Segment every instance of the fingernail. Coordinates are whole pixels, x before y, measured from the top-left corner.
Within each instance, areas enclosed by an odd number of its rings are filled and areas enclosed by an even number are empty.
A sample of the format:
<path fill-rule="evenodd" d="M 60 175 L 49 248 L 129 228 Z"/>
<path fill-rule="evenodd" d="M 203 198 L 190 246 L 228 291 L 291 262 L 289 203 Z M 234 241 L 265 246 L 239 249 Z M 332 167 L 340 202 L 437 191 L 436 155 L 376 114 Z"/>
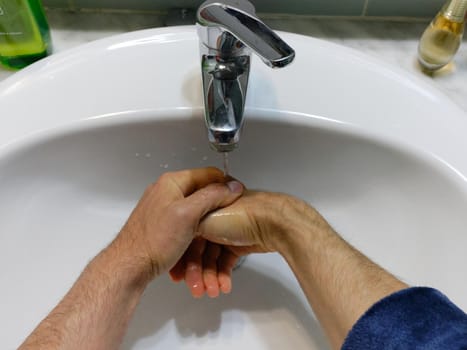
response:
<path fill-rule="evenodd" d="M 235 193 L 239 193 L 243 192 L 243 186 L 240 182 L 236 181 L 231 181 L 227 183 L 227 185 L 231 192 Z"/>

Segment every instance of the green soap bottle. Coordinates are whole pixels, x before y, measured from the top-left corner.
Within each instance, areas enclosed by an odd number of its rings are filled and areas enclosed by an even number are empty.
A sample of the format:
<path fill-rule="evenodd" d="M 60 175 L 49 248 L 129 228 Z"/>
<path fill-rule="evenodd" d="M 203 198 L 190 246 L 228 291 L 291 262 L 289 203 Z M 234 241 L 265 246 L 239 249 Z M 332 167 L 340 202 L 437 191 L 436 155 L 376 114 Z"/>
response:
<path fill-rule="evenodd" d="M 48 55 L 51 49 L 51 43 L 49 27 L 40 0 L 0 0 L 0 62 L 7 67 L 15 69 L 22 68 Z"/>

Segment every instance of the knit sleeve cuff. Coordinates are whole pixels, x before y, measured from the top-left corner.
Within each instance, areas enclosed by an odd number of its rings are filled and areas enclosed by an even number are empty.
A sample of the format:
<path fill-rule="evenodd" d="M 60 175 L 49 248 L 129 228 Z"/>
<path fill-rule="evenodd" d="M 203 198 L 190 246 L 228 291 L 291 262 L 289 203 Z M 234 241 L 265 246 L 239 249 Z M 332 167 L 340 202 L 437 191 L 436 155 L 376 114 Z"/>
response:
<path fill-rule="evenodd" d="M 452 350 L 459 349 L 467 349 L 467 315 L 440 292 L 434 289 L 425 287 L 412 287 L 395 293 L 381 300 L 375 304 L 358 320 L 349 333 L 343 345 L 341 350 L 406 349 L 448 349 Z"/>

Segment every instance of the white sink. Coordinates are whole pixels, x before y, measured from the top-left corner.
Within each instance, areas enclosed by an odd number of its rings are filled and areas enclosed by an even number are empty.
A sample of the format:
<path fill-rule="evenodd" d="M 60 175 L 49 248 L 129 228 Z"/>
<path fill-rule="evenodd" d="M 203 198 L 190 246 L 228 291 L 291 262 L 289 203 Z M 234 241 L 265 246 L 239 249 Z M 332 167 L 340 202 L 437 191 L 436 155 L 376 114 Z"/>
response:
<path fill-rule="evenodd" d="M 1 348 L 14 349 L 66 292 L 88 261 L 115 236 L 146 186 L 165 171 L 211 165 L 221 166 L 221 157 L 209 149 L 203 122 L 197 38 L 193 27 L 179 27 L 136 32 L 99 41 L 41 61 L 0 84 L 0 254 L 1 288 L 0 329 L 5 330 Z M 246 123 L 239 149 L 230 156 L 232 173 L 251 187 L 300 195 L 319 209 L 345 238 L 391 271 L 412 284 L 430 285 L 442 290 L 463 308 L 467 310 L 467 281 L 465 277 L 467 237 L 467 156 L 467 115 L 426 82 L 346 48 L 302 36 L 282 33 L 282 37 L 297 50 L 297 61 L 287 69 L 272 71 L 254 59 L 247 102 Z M 237 349 L 241 346 L 256 349 L 327 349 L 326 341 L 295 279 L 278 255 L 251 256 L 235 273 L 233 294 L 214 300 L 193 300 L 183 285 L 174 285 L 164 277 L 152 283 L 138 308 L 122 349 Z"/>

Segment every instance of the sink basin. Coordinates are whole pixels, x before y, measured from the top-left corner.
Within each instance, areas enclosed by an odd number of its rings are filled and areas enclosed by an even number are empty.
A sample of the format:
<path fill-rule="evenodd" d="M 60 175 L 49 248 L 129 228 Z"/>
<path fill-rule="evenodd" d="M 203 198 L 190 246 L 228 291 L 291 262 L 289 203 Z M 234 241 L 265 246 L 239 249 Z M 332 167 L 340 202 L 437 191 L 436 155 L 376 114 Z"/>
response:
<path fill-rule="evenodd" d="M 0 84 L 0 108 L 3 124 L 0 130 L 0 260 L 2 300 L 0 328 L 5 330 L 1 348 L 14 349 L 67 291 L 89 260 L 116 235 L 147 185 L 165 171 L 222 164 L 221 156 L 209 150 L 203 119 L 196 36 L 193 26 L 135 32 L 103 40 L 43 60 Z M 232 173 L 249 187 L 291 193 L 311 202 L 347 240 L 408 283 L 438 287 L 462 308 L 467 309 L 467 280 L 458 277 L 465 275 L 467 238 L 467 159 L 464 155 L 467 144 L 467 115 L 424 80 L 343 47 L 302 36 L 282 33 L 283 38 L 297 50 L 297 61 L 289 68 L 273 72 L 254 59 L 247 103 L 246 122 L 239 149 L 230 155 Z M 256 349 L 328 349 L 325 338 L 294 277 L 278 254 L 250 256 L 234 274 L 234 292 L 217 300 L 193 300 L 186 289 L 162 277 L 150 285 L 137 310 L 122 349 L 233 349 L 244 345 Z"/>

